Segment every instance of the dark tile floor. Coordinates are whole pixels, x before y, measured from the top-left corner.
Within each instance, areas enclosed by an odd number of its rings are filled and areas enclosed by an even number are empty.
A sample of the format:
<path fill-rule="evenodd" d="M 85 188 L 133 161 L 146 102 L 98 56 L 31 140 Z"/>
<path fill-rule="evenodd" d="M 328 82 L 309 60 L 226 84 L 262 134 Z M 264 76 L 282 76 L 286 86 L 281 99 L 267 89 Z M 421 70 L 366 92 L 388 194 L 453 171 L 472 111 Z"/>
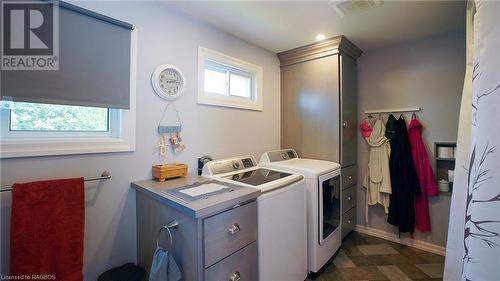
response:
<path fill-rule="evenodd" d="M 337 253 L 332 262 L 315 280 L 318 281 L 328 281 L 369 280 L 387 280 L 394 281 L 417 280 L 421 281 L 436 280 L 442 280 L 444 265 L 444 257 L 421 250 L 378 238 L 356 232 L 352 232 L 343 240 L 341 248 Z"/>

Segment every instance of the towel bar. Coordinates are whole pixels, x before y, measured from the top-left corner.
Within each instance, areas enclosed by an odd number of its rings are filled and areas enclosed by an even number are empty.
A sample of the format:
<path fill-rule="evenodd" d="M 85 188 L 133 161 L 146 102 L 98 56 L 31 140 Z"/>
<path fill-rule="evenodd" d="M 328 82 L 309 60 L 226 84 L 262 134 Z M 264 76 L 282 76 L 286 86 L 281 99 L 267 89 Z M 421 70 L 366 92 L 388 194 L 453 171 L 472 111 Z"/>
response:
<path fill-rule="evenodd" d="M 173 236 L 171 230 L 172 229 L 178 229 L 179 225 L 180 224 L 176 221 L 174 221 L 166 225 L 159 228 L 156 239 L 156 244 L 157 248 L 161 248 L 166 251 L 168 250 L 173 251 Z M 163 229 L 167 230 L 167 231 L 169 235 L 169 242 L 170 240 L 169 248 L 171 249 L 165 249 L 162 247 L 160 245 L 159 241 L 161 232 Z"/>
<path fill-rule="evenodd" d="M 85 183 L 86 182 L 91 181 L 104 180 L 111 179 L 111 175 L 109 171 L 103 171 L 100 176 L 94 177 L 90 177 L 84 178 Z M 12 191 L 12 187 L 5 187 L 7 188 L 2 188 L 1 187 L 0 192 L 11 191 Z"/>

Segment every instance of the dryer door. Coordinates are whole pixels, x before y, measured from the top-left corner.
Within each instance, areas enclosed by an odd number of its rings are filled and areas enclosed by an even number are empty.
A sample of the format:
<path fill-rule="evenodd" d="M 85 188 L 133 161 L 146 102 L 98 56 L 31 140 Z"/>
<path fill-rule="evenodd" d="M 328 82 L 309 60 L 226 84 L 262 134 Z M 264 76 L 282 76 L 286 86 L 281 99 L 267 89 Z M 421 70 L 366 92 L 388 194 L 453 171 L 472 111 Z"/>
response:
<path fill-rule="evenodd" d="M 340 173 L 340 169 L 326 174 L 319 177 L 318 194 L 319 208 L 318 212 L 319 222 L 319 244 L 322 245 L 327 240 L 331 238 L 338 231 L 340 231 L 342 218 L 341 217 L 341 196 Z"/>

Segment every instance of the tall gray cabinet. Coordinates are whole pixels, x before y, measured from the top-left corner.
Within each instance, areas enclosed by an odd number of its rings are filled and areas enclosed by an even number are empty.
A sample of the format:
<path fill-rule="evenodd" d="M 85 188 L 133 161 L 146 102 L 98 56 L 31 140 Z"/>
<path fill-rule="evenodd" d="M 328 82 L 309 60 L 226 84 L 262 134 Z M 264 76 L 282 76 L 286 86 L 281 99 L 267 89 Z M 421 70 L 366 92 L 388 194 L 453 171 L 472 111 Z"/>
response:
<path fill-rule="evenodd" d="M 300 157 L 327 160 L 341 163 L 342 169 L 342 206 L 343 218 L 342 231 L 344 237 L 355 227 L 356 211 L 356 189 L 357 171 L 356 167 L 357 153 L 357 79 L 356 59 L 361 55 L 362 51 L 343 36 L 340 36 L 280 53 L 278 53 L 281 69 L 281 148 L 294 148 L 298 153 Z"/>

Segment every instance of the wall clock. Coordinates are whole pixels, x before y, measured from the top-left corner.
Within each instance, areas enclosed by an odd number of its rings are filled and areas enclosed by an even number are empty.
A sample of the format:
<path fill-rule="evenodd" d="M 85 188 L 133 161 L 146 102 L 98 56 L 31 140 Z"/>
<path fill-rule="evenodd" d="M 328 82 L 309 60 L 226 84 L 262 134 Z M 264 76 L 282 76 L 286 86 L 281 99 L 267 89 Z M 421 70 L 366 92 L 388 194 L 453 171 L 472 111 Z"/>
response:
<path fill-rule="evenodd" d="M 180 97 L 184 89 L 185 85 L 185 81 L 184 76 L 180 70 L 176 67 L 168 64 L 164 64 L 157 67 L 153 73 L 151 78 L 151 82 L 154 90 L 157 95 L 163 99 L 171 101 L 175 100 Z"/>

